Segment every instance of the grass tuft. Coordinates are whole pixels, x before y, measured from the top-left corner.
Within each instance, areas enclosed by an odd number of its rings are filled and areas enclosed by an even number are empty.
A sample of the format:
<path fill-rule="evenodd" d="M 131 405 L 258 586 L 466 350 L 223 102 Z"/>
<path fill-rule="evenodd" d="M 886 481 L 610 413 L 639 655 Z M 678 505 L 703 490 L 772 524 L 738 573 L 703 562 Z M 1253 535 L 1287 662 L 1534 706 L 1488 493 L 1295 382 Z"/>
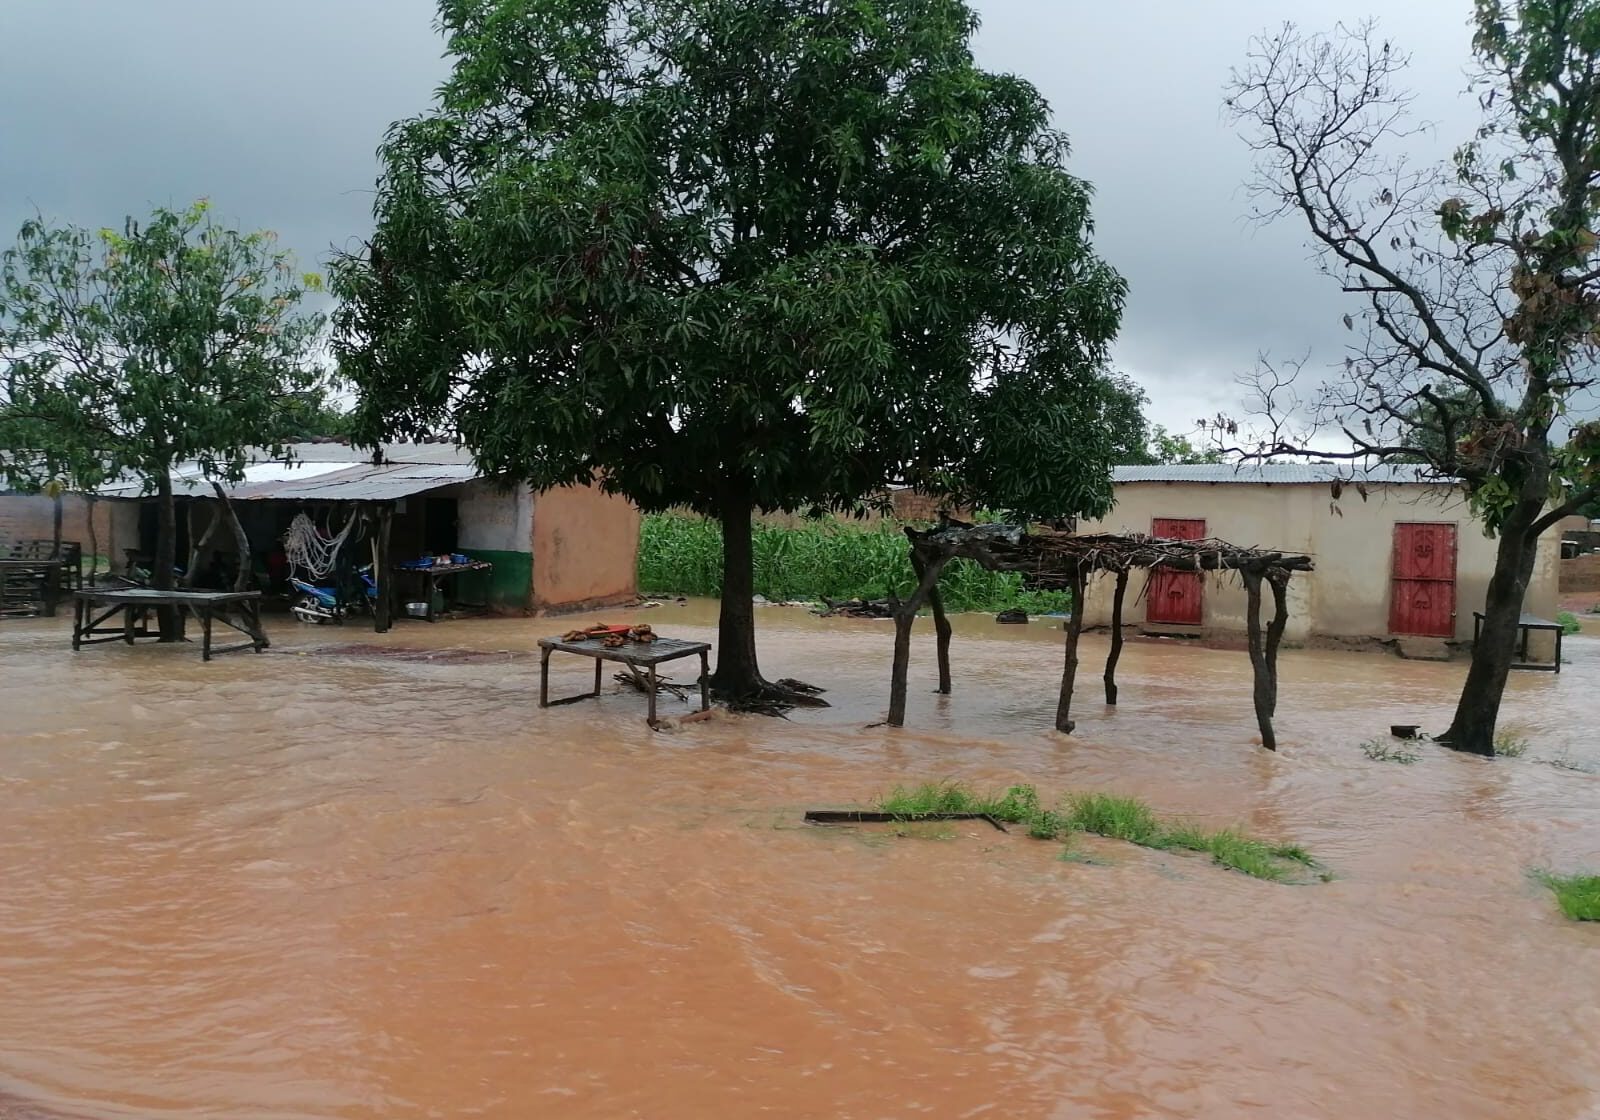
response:
<path fill-rule="evenodd" d="M 907 817 L 930 813 L 985 813 L 1005 822 L 1025 824 L 1029 837 L 1068 842 L 1063 858 L 1082 861 L 1070 851 L 1071 837 L 1078 833 L 1094 834 L 1159 850 L 1180 850 L 1210 854 L 1217 863 L 1264 880 L 1285 882 L 1296 867 L 1319 868 L 1307 849 L 1295 844 L 1272 845 L 1230 829 L 1208 832 L 1187 821 L 1164 824 L 1148 804 L 1133 798 L 1097 793 L 1068 794 L 1057 810 L 1043 809 L 1036 789 L 1030 785 L 1011 786 L 1002 795 L 981 795 L 953 781 L 907 788 L 899 787 L 878 801 L 879 811 Z"/>
<path fill-rule="evenodd" d="M 1580 921 L 1600 921 L 1600 875 L 1558 875 L 1548 872 L 1538 872 L 1537 878 L 1555 894 L 1558 904 L 1565 915 L 1570 919 Z"/>
<path fill-rule="evenodd" d="M 1164 832 L 1150 807 L 1137 799 L 1097 793 L 1069 795 L 1065 801 L 1067 823 L 1071 829 L 1126 841 L 1148 847 L 1160 847 Z"/>
<path fill-rule="evenodd" d="M 1561 626 L 1564 635 L 1571 635 L 1580 633 L 1582 629 L 1581 623 L 1574 613 L 1566 611 L 1557 613 L 1556 620 Z"/>
<path fill-rule="evenodd" d="M 1520 757 L 1526 753 L 1529 747 L 1528 740 L 1509 730 L 1497 732 L 1494 741 L 1494 748 L 1496 756 L 1513 758 Z"/>
<path fill-rule="evenodd" d="M 1360 743 L 1360 748 L 1367 758 L 1374 761 L 1391 762 L 1408 765 L 1421 760 L 1421 754 L 1402 746 L 1376 739 Z"/>

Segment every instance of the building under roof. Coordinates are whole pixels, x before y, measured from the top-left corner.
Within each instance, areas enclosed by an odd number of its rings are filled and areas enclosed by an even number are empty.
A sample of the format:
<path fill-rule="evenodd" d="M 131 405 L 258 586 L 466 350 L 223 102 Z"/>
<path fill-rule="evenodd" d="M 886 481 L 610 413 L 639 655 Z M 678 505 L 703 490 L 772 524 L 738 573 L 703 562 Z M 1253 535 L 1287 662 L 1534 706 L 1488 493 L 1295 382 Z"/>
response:
<path fill-rule="evenodd" d="M 380 456 L 338 442 L 294 444 L 283 459 L 262 452 L 246 467 L 241 482 L 223 484 L 250 542 L 249 565 L 268 580 L 281 565 L 272 552 L 297 514 L 306 514 L 332 536 L 354 510 L 381 516 L 388 523 L 389 555 L 395 564 L 428 556 L 460 554 L 493 566 L 457 579 L 461 596 L 506 611 L 544 610 L 621 601 L 635 595 L 639 516 L 631 504 L 594 486 L 568 487 L 534 493 L 527 486 L 486 476 L 466 450 L 447 444 L 387 443 Z M 150 562 L 155 546 L 156 508 L 148 479 L 131 475 L 99 488 L 95 496 L 113 507 L 110 542 L 101 542 L 119 568 Z M 182 565 L 221 506 L 200 462 L 188 462 L 171 472 L 179 508 L 178 556 Z M 217 557 L 201 557 L 201 563 L 239 564 L 230 533 L 213 537 Z M 399 594 L 407 594 L 403 571 L 394 578 Z"/>
<path fill-rule="evenodd" d="M 1288 640 L 1404 641 L 1410 648 L 1445 652 L 1449 643 L 1470 642 L 1494 567 L 1498 542 L 1484 533 L 1458 481 L 1431 476 L 1426 467 L 1406 465 L 1368 467 L 1342 462 L 1122 466 L 1113 472 L 1115 507 L 1105 517 L 1080 521 L 1081 532 L 1142 533 L 1164 538 L 1220 538 L 1242 546 L 1259 546 L 1312 556 L 1316 569 L 1292 582 Z M 1246 631 L 1245 591 L 1233 581 L 1186 572 L 1138 573 L 1127 619 L 1150 633 L 1236 636 Z M 1559 528 L 1542 540 L 1523 610 L 1553 619 L 1557 608 Z M 1092 584 L 1086 602 L 1087 625 L 1109 624 L 1110 593 Z"/>

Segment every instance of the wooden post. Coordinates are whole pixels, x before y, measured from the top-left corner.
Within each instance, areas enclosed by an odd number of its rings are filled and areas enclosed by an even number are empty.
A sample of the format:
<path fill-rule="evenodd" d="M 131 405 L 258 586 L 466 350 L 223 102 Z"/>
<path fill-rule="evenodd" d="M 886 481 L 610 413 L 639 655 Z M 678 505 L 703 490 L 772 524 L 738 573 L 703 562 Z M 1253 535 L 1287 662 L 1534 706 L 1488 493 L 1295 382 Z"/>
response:
<path fill-rule="evenodd" d="M 1114 677 L 1123 647 L 1122 621 L 1124 601 L 1129 579 L 1129 572 L 1126 568 L 1116 571 L 1116 581 L 1112 608 L 1110 649 L 1104 673 L 1106 705 L 1115 706 L 1118 702 L 1118 688 Z"/>
<path fill-rule="evenodd" d="M 387 632 L 391 627 L 390 579 L 390 534 L 393 510 L 389 504 L 382 504 L 377 509 L 377 531 L 373 542 L 374 562 L 374 580 L 376 587 L 374 602 L 374 628 L 377 633 Z"/>
<path fill-rule="evenodd" d="M 1072 597 L 1071 612 L 1066 626 L 1065 659 L 1055 724 L 1058 731 L 1069 734 L 1074 730 L 1075 724 L 1070 717 L 1071 702 L 1077 668 L 1079 663 L 1078 646 L 1082 628 L 1086 582 L 1086 573 L 1075 561 L 1071 576 L 1072 584 Z"/>
<path fill-rule="evenodd" d="M 896 630 L 888 725 L 898 727 L 903 726 L 905 713 L 911 630 L 918 610 L 938 581 L 943 568 L 948 561 L 949 556 L 940 556 L 924 563 L 918 585 L 910 598 L 898 604 L 895 613 Z"/>
<path fill-rule="evenodd" d="M 1262 573 L 1255 569 L 1241 568 L 1241 573 L 1247 592 L 1247 641 L 1253 672 L 1253 699 L 1263 746 L 1269 750 L 1276 751 L 1276 739 L 1272 722 L 1276 698 L 1276 652 L 1286 619 L 1286 596 L 1279 580 L 1272 581 L 1277 610 L 1264 645 L 1261 621 L 1261 589 Z"/>
<path fill-rule="evenodd" d="M 936 691 L 940 694 L 949 695 L 952 691 L 949 652 L 952 634 L 952 628 L 945 611 L 936 577 L 926 596 L 931 608 L 935 627 L 939 685 Z M 926 564 L 913 549 L 911 558 L 914 571 L 920 581 L 926 573 Z"/>

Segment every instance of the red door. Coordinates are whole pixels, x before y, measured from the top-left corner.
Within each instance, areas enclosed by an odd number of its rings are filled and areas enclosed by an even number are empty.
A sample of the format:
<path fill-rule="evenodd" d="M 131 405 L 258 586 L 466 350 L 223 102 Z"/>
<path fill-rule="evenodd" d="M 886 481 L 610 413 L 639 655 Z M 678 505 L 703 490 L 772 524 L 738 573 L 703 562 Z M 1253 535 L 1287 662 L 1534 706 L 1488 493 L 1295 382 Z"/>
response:
<path fill-rule="evenodd" d="M 1456 526 L 1451 523 L 1397 523 L 1394 528 L 1392 583 L 1389 629 L 1392 634 L 1453 637 L 1456 630 Z"/>
<path fill-rule="evenodd" d="M 1203 584 L 1201 573 L 1176 571 L 1157 568 L 1151 571 L 1146 601 L 1147 623 L 1158 624 L 1200 626 L 1203 619 Z M 1187 540 L 1201 539 L 1207 535 L 1205 520 L 1156 518 L 1152 522 L 1152 537 Z"/>

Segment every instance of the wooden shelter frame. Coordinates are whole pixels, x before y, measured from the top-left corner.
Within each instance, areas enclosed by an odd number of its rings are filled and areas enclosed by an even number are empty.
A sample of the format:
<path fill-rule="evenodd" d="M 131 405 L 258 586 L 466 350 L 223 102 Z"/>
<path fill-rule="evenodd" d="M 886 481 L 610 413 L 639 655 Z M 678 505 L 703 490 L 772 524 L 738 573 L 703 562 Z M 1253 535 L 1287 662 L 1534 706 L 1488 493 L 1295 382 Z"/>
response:
<path fill-rule="evenodd" d="M 943 570 L 954 558 L 968 559 L 991 571 L 1017 572 L 1029 589 L 1071 591 L 1071 611 L 1066 623 L 1065 658 L 1055 721 L 1058 731 L 1072 733 L 1071 701 L 1079 664 L 1078 647 L 1082 630 L 1085 593 L 1091 577 L 1102 572 L 1115 577 L 1111 625 L 1111 645 L 1103 676 L 1107 705 L 1118 704 L 1115 672 L 1123 647 L 1122 618 L 1130 571 L 1135 569 L 1198 572 L 1237 572 L 1247 593 L 1247 644 L 1253 672 L 1255 710 L 1264 748 L 1277 750 L 1273 725 L 1277 696 L 1277 655 L 1288 620 L 1287 587 L 1293 573 L 1314 570 L 1310 556 L 1232 544 L 1218 539 L 1178 540 L 1135 534 L 1080 534 L 1008 524 L 969 524 L 947 519 L 931 530 L 907 529 L 911 563 L 919 583 L 910 597 L 895 603 L 896 631 L 888 724 L 904 726 L 911 631 L 917 612 L 926 604 L 931 608 L 935 629 L 940 695 L 952 692 L 949 653 L 952 632 L 938 587 Z M 1262 626 L 1262 585 L 1271 589 L 1274 615 Z"/>

